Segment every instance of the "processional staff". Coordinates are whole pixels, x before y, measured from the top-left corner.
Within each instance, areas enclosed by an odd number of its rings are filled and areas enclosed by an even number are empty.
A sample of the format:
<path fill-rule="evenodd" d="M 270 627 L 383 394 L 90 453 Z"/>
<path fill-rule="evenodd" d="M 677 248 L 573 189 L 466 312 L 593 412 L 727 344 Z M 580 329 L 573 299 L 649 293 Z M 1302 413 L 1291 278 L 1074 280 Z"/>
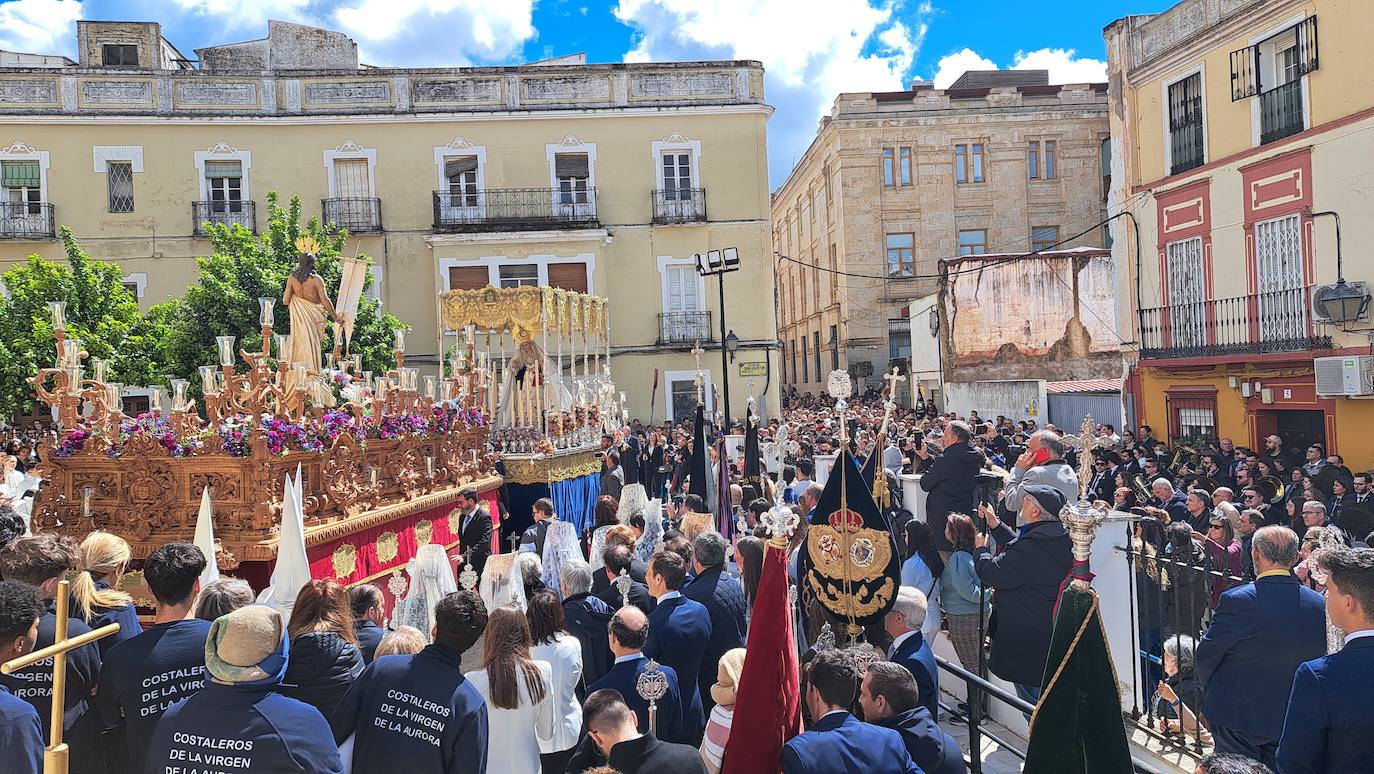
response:
<path fill-rule="evenodd" d="M 8 675 L 52 657 L 53 676 L 52 681 L 50 728 L 50 742 L 44 751 L 43 774 L 68 774 L 69 749 L 63 740 L 63 726 L 67 652 L 119 632 L 120 624 L 113 623 L 72 638 L 68 638 L 69 581 L 63 580 L 58 583 L 56 599 L 56 623 L 54 644 L 15 659 L 0 664 L 0 674 Z"/>
<path fill-rule="evenodd" d="M 669 687 L 667 677 L 656 660 L 650 659 L 647 664 L 644 672 L 640 673 L 636 680 L 636 691 L 643 698 L 649 701 L 649 732 L 657 736 L 656 723 L 657 701 L 665 695 Z"/>

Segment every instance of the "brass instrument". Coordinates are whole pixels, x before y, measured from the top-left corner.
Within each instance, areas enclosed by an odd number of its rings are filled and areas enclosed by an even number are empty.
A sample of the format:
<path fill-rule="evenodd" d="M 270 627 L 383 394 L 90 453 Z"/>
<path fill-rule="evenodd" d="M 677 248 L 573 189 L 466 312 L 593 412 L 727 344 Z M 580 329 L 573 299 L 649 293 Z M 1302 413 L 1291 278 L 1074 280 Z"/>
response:
<path fill-rule="evenodd" d="M 1142 505 L 1147 503 L 1154 497 L 1146 481 L 1145 473 L 1138 473 L 1130 478 L 1129 484 L 1139 497 Z"/>
<path fill-rule="evenodd" d="M 1270 475 L 1259 478 L 1255 483 L 1254 488 L 1264 496 L 1267 503 L 1273 505 L 1281 502 L 1284 498 L 1286 489 L 1282 480 L 1275 476 Z"/>
<path fill-rule="evenodd" d="M 1169 465 L 1170 472 L 1177 470 L 1183 461 L 1182 457 L 1185 453 L 1189 455 L 1190 460 L 1195 461 L 1200 455 L 1196 449 L 1185 444 L 1179 444 L 1175 449 L 1174 453 Z"/>

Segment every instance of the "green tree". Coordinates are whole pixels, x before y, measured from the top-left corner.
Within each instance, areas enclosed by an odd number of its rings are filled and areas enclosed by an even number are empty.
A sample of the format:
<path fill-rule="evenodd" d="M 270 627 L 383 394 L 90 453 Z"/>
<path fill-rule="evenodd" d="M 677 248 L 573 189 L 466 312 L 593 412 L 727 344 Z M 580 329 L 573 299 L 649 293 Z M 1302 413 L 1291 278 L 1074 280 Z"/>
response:
<path fill-rule="evenodd" d="M 133 296 L 123 284 L 121 270 L 113 264 L 90 258 L 77 243 L 70 229 L 64 226 L 60 233 L 66 252 L 66 264 L 31 255 L 26 263 L 0 275 L 8 296 L 0 301 L 0 416 L 7 417 L 34 401 L 34 392 L 28 381 L 40 368 L 54 367 L 57 359 L 49 301 L 66 301 L 67 336 L 80 339 L 90 358 L 110 359 L 111 365 L 108 379 L 128 384 L 151 384 L 161 380 L 161 344 L 167 330 L 160 314 L 142 315 Z"/>
<path fill-rule="evenodd" d="M 289 331 L 289 311 L 280 301 L 290 272 L 297 267 L 298 253 L 294 243 L 299 236 L 313 236 L 322 246 L 315 265 L 332 297 L 336 296 L 341 276 L 340 256 L 348 239 L 347 232 L 313 217 L 302 224 L 300 196 L 293 196 L 284 208 L 276 192 L 269 192 L 267 228 L 258 236 L 238 224 L 205 226 L 213 247 L 210 257 L 198 259 L 198 281 L 182 294 L 155 307 L 153 313 L 165 320 L 169 332 L 164 344 L 167 373 L 192 380 L 194 394 L 199 394 L 198 365 L 218 365 L 215 336 L 230 335 L 236 337 L 236 349 L 259 351 L 262 345 L 257 298 L 266 296 L 278 301 L 274 308 L 274 331 L 285 334 Z M 382 372 L 394 366 L 392 329 L 405 326 L 391 314 L 382 314 L 377 303 L 365 297 L 360 300 L 351 343 L 351 353 L 361 355 L 364 369 Z M 325 347 L 333 347 L 331 328 L 326 328 Z M 367 286 L 374 281 L 369 270 Z"/>

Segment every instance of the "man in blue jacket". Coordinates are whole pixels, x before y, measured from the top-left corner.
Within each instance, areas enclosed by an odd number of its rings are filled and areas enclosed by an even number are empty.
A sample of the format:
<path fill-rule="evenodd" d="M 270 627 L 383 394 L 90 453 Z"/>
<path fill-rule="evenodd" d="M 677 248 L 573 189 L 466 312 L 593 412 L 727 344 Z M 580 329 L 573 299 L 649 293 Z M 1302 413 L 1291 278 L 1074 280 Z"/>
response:
<path fill-rule="evenodd" d="M 808 666 L 808 682 L 804 699 L 813 721 L 811 729 L 787 741 L 783 749 L 781 765 L 785 774 L 922 774 L 907 751 L 901 736 L 895 731 L 859 721 L 845 709 L 855 702 L 859 681 L 857 670 L 847 655 L 834 648 L 818 652 Z"/>
<path fill-rule="evenodd" d="M 7 675 L 0 675 L 0 769 L 9 774 L 38 774 L 42 772 L 45 742 L 38 714 L 31 704 L 15 696 L 13 690 L 24 685 L 22 681 Z M 35 588 L 17 581 L 0 581 L 0 662 L 20 657 L 30 652 L 38 636 L 38 623 L 44 609 Z"/>
<path fill-rule="evenodd" d="M 488 712 L 480 693 L 461 673 L 461 658 L 485 630 L 487 615 L 482 599 L 473 592 L 454 592 L 441 599 L 436 607 L 433 643 L 414 655 L 385 656 L 375 660 L 356 681 L 332 715 L 333 739 L 341 744 L 353 736 L 352 774 L 484 774 L 487 766 Z"/>
<path fill-rule="evenodd" d="M 712 631 L 709 613 L 703 605 L 683 596 L 680 591 L 686 576 L 686 563 L 682 557 L 670 551 L 662 551 L 652 557 L 646 577 L 650 592 L 658 602 L 649 618 L 649 632 L 643 651 L 645 655 L 674 670 L 681 682 L 683 738 L 669 740 L 698 746 L 705 727 L 705 718 L 696 678 L 701 670 L 705 647 L 710 641 Z"/>
<path fill-rule="evenodd" d="M 201 691 L 169 707 L 158 722 L 147 747 L 145 774 L 164 774 L 170 767 L 182 770 L 341 774 L 343 766 L 328 723 L 316 708 L 278 692 L 288 664 L 286 626 L 279 612 L 263 605 L 247 605 L 216 620 L 211 626 L 205 649 L 206 670 L 210 679 Z"/>
<path fill-rule="evenodd" d="M 869 665 L 861 683 L 858 701 L 866 721 L 899 733 L 909 754 L 918 767 L 926 774 L 966 774 L 967 770 L 959 744 L 953 737 L 943 731 L 924 706 L 918 703 L 919 695 L 916 681 L 906 668 L 897 663 L 877 661 Z"/>
<path fill-rule="evenodd" d="M 704 713 L 708 715 L 715 702 L 710 697 L 710 688 L 717 681 L 719 661 L 728 650 L 746 646 L 747 606 L 740 582 L 724 571 L 727 545 L 725 539 L 716 531 L 701 533 L 694 541 L 694 562 L 697 573 L 696 578 L 681 589 L 683 596 L 704 605 L 710 617 L 711 635 L 697 677 L 698 691 L 702 699 Z"/>
<path fill-rule="evenodd" d="M 385 635 L 382 626 L 384 603 L 380 590 L 374 584 L 358 584 L 348 588 L 349 601 L 354 624 L 354 631 L 364 664 L 370 664 L 374 658 L 375 650 Z"/>
<path fill-rule="evenodd" d="M 121 755 L 127 759 L 129 772 L 142 771 L 145 748 L 159 718 L 170 705 L 201 690 L 205 682 L 205 643 L 212 623 L 194 617 L 195 600 L 200 588 L 199 578 L 207 563 L 204 554 L 192 543 L 176 542 L 160 546 L 149 555 L 143 566 L 144 577 L 158 604 L 153 626 L 134 637 L 117 644 L 104 658 L 95 704 L 101 715 L 106 750 L 112 760 Z M 123 766 L 110 765 L 112 770 L 124 771 Z"/>
<path fill-rule="evenodd" d="M 1302 663 L 1322 656 L 1326 650 L 1326 619 L 1324 599 L 1318 593 L 1302 585 L 1290 570 L 1297 558 L 1298 536 L 1286 527 L 1271 525 L 1257 530 L 1251 544 L 1257 580 L 1222 593 L 1211 624 L 1195 651 L 1197 676 L 1205 687 L 1204 717 L 1208 722 L 1218 751 L 1236 753 L 1257 759 L 1272 768 L 1296 671 Z"/>
<path fill-rule="evenodd" d="M 25 583 L 36 588 L 46 608 L 40 619 L 35 649 L 46 648 L 55 642 L 57 620 L 55 599 L 59 583 L 76 565 L 76 546 L 71 540 L 52 532 L 17 538 L 0 552 L 0 577 Z M 70 769 L 84 773 L 105 771 L 104 758 L 99 748 L 99 719 L 92 709 L 90 699 L 97 686 L 101 665 L 100 652 L 95 642 L 67 652 L 67 671 L 64 704 L 64 739 L 70 747 Z M 37 712 L 46 738 L 50 733 L 52 690 L 52 666 L 39 664 L 15 672 L 12 676 L 23 683 L 14 683 L 14 695 L 31 703 Z M 68 617 L 68 637 L 73 637 L 92 631 L 83 620 Z"/>
<path fill-rule="evenodd" d="M 639 675 L 645 672 L 650 660 L 642 653 L 651 628 L 642 611 L 632 606 L 627 606 L 615 612 L 609 626 L 609 647 L 615 658 L 613 666 L 602 678 L 588 687 L 588 694 L 605 689 L 612 689 L 621 693 L 630 709 L 636 713 L 640 730 L 648 732 L 648 701 L 639 695 L 636 685 Z M 691 732 L 683 728 L 682 705 L 682 685 L 676 671 L 665 665 L 659 665 L 668 681 L 668 689 L 665 695 L 657 701 L 655 736 L 669 742 L 685 743 Z"/>
<path fill-rule="evenodd" d="M 1374 759 L 1374 549 L 1338 547 L 1324 552 L 1319 563 L 1328 572 L 1326 605 L 1332 626 L 1347 632 L 1342 650 L 1304 663 L 1297 669 L 1276 757 L 1278 774 L 1309 774 L 1366 770 Z"/>
<path fill-rule="evenodd" d="M 927 601 L 920 591 L 911 587 L 904 586 L 899 589 L 891 610 L 885 614 L 883 621 L 885 632 L 893 638 L 888 653 L 889 660 L 906 668 L 914 678 L 919 691 L 920 703 L 928 712 L 933 719 L 939 719 L 938 704 L 939 695 L 937 666 L 929 644 L 924 639 L 921 629 L 927 613 Z"/>

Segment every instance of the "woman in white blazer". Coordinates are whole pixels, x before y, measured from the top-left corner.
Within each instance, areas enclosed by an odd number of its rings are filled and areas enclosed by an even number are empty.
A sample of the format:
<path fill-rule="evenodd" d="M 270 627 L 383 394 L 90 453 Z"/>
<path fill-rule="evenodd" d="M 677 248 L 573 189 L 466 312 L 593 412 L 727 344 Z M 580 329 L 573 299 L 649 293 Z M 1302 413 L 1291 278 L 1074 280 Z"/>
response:
<path fill-rule="evenodd" d="M 495 772 L 540 772 L 540 752 L 546 745 L 551 744 L 555 725 L 553 698 L 553 668 L 548 662 L 532 659 L 530 633 L 524 612 L 514 607 L 507 606 L 494 609 L 489 616 L 483 651 L 483 668 L 469 673 L 467 678 L 485 699 L 488 717 L 488 770 Z"/>
<path fill-rule="evenodd" d="M 528 604 L 527 615 L 532 641 L 531 656 L 538 662 L 547 662 L 552 666 L 551 701 L 553 705 L 554 725 L 552 739 L 545 745 L 541 739 L 541 761 L 543 774 L 562 774 L 578 743 L 582 724 L 582 709 L 575 692 L 583 671 L 581 646 L 580 641 L 565 630 L 563 609 L 557 593 L 546 589 L 534 593 Z"/>

